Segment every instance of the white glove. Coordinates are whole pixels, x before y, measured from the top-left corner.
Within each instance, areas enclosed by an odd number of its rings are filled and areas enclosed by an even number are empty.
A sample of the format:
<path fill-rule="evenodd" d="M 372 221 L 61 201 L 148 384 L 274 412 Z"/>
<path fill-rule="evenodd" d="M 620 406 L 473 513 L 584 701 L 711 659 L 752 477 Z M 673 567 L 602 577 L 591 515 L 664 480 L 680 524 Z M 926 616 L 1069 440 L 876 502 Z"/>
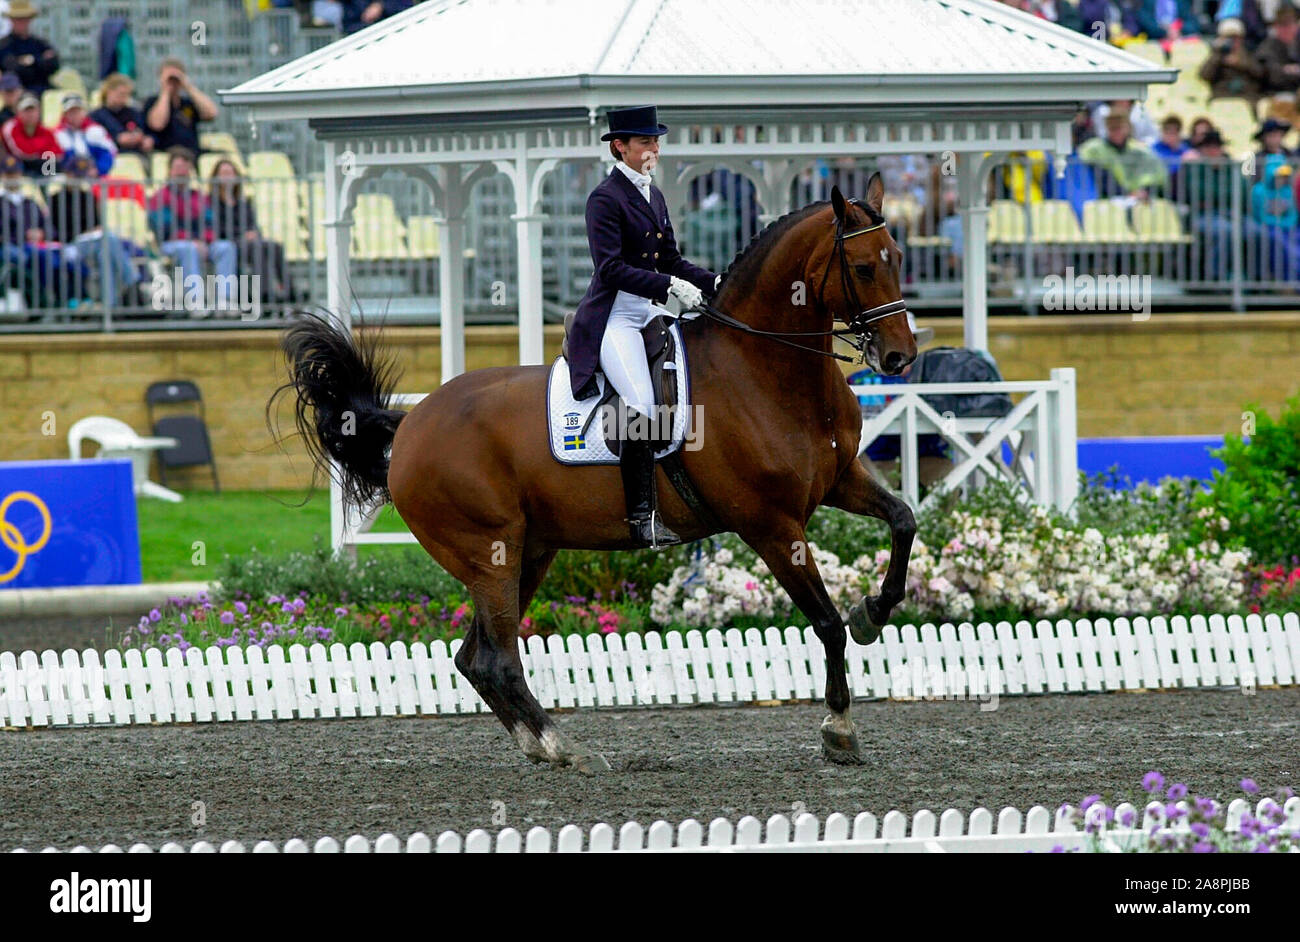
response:
<path fill-rule="evenodd" d="M 714 293 L 716 293 L 720 285 L 722 279 L 722 275 L 720 274 L 715 277 Z"/>
<path fill-rule="evenodd" d="M 703 296 L 701 290 L 691 283 L 675 276 L 670 276 L 670 295 L 679 299 L 687 310 L 695 308 L 703 302 Z"/>

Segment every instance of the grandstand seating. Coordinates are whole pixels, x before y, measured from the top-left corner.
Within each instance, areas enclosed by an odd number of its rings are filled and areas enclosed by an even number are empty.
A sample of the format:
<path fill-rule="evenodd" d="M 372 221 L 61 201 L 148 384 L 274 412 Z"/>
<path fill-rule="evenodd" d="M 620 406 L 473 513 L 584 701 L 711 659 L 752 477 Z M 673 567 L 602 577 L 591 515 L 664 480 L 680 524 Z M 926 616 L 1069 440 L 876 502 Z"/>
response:
<path fill-rule="evenodd" d="M 1054 244 L 1076 244 L 1084 241 L 1084 235 L 1070 201 L 1055 199 L 1045 199 L 1030 204 L 1030 220 L 1032 240 L 1036 242 Z"/>
<path fill-rule="evenodd" d="M 1083 207 L 1083 231 L 1086 238 L 1090 241 L 1102 243 L 1128 243 L 1137 241 L 1137 237 L 1127 218 L 1128 213 L 1126 204 L 1118 200 L 1103 200 L 1088 201 Z"/>
<path fill-rule="evenodd" d="M 1193 237 L 1185 233 L 1176 205 L 1167 199 L 1152 198 L 1148 203 L 1138 203 L 1133 207 L 1132 216 L 1133 228 L 1138 239 L 1147 242 L 1174 243 L 1187 244 L 1193 241 Z"/>
<path fill-rule="evenodd" d="M 1024 209 L 1022 205 L 1012 200 L 993 200 L 988 215 L 988 240 L 991 244 L 1004 243 L 1023 243 L 1026 238 L 1026 226 Z"/>

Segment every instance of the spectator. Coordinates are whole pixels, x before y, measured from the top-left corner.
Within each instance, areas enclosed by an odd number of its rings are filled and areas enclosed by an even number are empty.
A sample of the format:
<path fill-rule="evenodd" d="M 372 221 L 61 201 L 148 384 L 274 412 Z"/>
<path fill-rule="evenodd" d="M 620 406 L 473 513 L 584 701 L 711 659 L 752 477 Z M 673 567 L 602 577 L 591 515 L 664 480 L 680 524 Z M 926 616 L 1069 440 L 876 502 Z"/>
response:
<path fill-rule="evenodd" d="M 1245 27 L 1240 19 L 1230 18 L 1219 21 L 1218 38 L 1213 42 L 1211 54 L 1202 65 L 1199 71 L 1200 78 L 1211 86 L 1211 98 L 1242 98 L 1248 101 L 1252 109 L 1263 93 L 1266 76 L 1265 69 L 1247 47 L 1245 37 Z"/>
<path fill-rule="evenodd" d="M 1266 73 L 1265 86 L 1270 93 L 1282 92 L 1294 93 L 1300 86 L 1300 49 L 1297 45 L 1298 19 L 1295 8 L 1288 4 L 1280 7 L 1270 28 L 1268 37 L 1262 42 L 1256 52 L 1256 56 Z"/>
<path fill-rule="evenodd" d="M 1087 141 L 1080 149 L 1079 156 L 1084 163 L 1104 171 L 1105 176 L 1099 183 L 1099 193 L 1104 196 L 1114 196 L 1116 190 L 1145 201 L 1151 189 L 1162 189 L 1167 185 L 1168 175 L 1165 165 L 1152 150 L 1132 138 L 1128 117 L 1121 113 L 1111 113 L 1105 119 L 1105 136 Z"/>
<path fill-rule="evenodd" d="M 1153 152 L 1163 160 L 1170 175 L 1175 174 L 1183 157 L 1192 147 L 1182 139 L 1182 119 L 1175 115 L 1169 115 L 1162 121 L 1160 138 L 1153 147 Z"/>
<path fill-rule="evenodd" d="M 18 102 L 17 115 L 0 127 L 0 135 L 8 152 L 22 161 L 24 172 L 30 176 L 53 175 L 64 153 L 53 132 L 40 123 L 40 103 L 32 94 L 25 94 Z"/>
<path fill-rule="evenodd" d="M 148 99 L 144 108 L 147 129 L 154 137 L 156 148 L 169 151 L 175 147 L 182 147 L 196 156 L 200 151 L 198 123 L 215 120 L 219 110 L 209 97 L 194 86 L 179 59 L 165 58 L 159 68 L 160 92 Z"/>
<path fill-rule="evenodd" d="M 64 186 L 49 197 L 48 202 L 53 231 L 57 240 L 64 245 L 64 256 L 72 263 L 85 263 L 90 270 L 99 273 L 104 298 L 120 303 L 122 299 L 120 292 L 141 282 L 141 277 L 132 263 L 131 256 L 144 254 L 139 248 L 103 228 L 98 199 L 92 187 L 97 171 L 94 162 L 86 156 L 74 156 L 66 162 Z M 138 296 L 127 296 L 130 304 L 140 303 Z M 109 265 L 103 268 L 106 255 Z"/>
<path fill-rule="evenodd" d="M 265 239 L 259 230 L 254 206 L 243 192 L 243 182 L 236 166 L 229 159 L 221 159 L 212 171 L 209 200 L 211 227 L 214 239 L 213 248 L 215 253 L 219 244 L 225 242 L 238 254 L 240 273 L 257 276 L 262 300 L 275 304 L 287 302 L 291 294 L 284 261 L 283 246 L 278 242 Z"/>
<path fill-rule="evenodd" d="M 1147 40 L 1168 42 L 1188 37 L 1199 36 L 1201 31 L 1199 22 L 1188 0 L 1125 0 L 1121 19 L 1125 29 L 1130 35 L 1146 34 Z"/>
<path fill-rule="evenodd" d="M 1072 152 L 1076 154 L 1081 144 L 1096 136 L 1090 109 L 1081 106 L 1076 112 L 1071 126 L 1072 142 Z"/>
<path fill-rule="evenodd" d="M 1298 215 L 1292 189 L 1293 169 L 1288 163 L 1272 165 L 1251 189 L 1251 219 L 1259 235 L 1260 261 L 1258 277 L 1265 280 L 1294 280 L 1300 273 L 1300 242 L 1297 229 Z"/>
<path fill-rule="evenodd" d="M 353 33 L 411 7 L 413 0 L 341 0 L 342 10 L 342 27 L 345 34 Z"/>
<path fill-rule="evenodd" d="M 46 41 L 30 34 L 31 20 L 38 15 L 39 9 L 27 0 L 11 0 L 9 15 L 13 27 L 11 34 L 0 40 L 0 68 L 7 72 L 14 72 L 25 89 L 38 96 L 50 87 L 50 78 L 60 67 L 58 54 Z"/>
<path fill-rule="evenodd" d="M 1283 136 L 1292 129 L 1290 124 L 1269 116 L 1263 123 L 1253 138 L 1260 143 L 1260 148 L 1255 155 L 1255 171 L 1254 178 L 1257 182 L 1263 180 L 1271 168 L 1288 161 L 1296 155 L 1283 146 Z"/>
<path fill-rule="evenodd" d="M 1263 13 L 1257 0 L 1220 0 L 1215 16 L 1216 23 L 1221 23 L 1229 19 L 1241 20 L 1247 48 L 1254 50 L 1267 37 L 1267 20 Z"/>
<path fill-rule="evenodd" d="M 1105 42 L 1111 41 L 1113 32 L 1117 33 L 1120 28 L 1119 11 L 1111 0 L 1079 0 L 1077 7 L 1079 22 L 1077 30 Z"/>
<path fill-rule="evenodd" d="M 16 109 L 17 101 L 23 96 L 23 88 L 17 76 L 13 73 L 4 73 L 0 78 L 0 98 L 3 102 L 3 107 L 0 107 L 0 125 L 16 115 Z"/>
<path fill-rule="evenodd" d="M 108 76 L 101 85 L 102 106 L 90 114 L 90 118 L 105 128 L 112 137 L 119 152 L 151 154 L 155 145 L 154 138 L 145 128 L 144 114 L 130 104 L 134 85 L 128 77 L 117 72 Z"/>
<path fill-rule="evenodd" d="M 107 130 L 87 117 L 84 100 L 80 94 L 71 92 L 62 97 L 63 116 L 55 132 L 55 136 L 67 159 L 75 155 L 88 158 L 94 162 L 97 176 L 107 174 L 113 166 L 117 151 L 115 143 Z"/>
<path fill-rule="evenodd" d="M 1117 100 L 1108 102 L 1100 102 L 1095 105 L 1093 111 L 1093 127 L 1103 128 L 1107 116 L 1112 113 L 1122 113 L 1128 117 L 1130 124 L 1130 133 L 1133 138 L 1150 147 L 1159 139 L 1159 128 L 1155 121 L 1147 112 L 1143 104 L 1132 100 Z"/>
<path fill-rule="evenodd" d="M 1228 159 L 1219 131 L 1211 129 L 1204 135 L 1198 148 L 1184 155 L 1174 185 L 1176 199 L 1188 207 L 1193 231 L 1200 237 L 1205 267 L 1202 277 L 1220 282 L 1225 279 L 1232 256 L 1232 218 L 1234 211 L 1243 211 L 1248 204 L 1243 178 L 1238 165 Z M 1238 191 L 1234 198 L 1233 187 Z"/>
<path fill-rule="evenodd" d="M 23 192 L 22 163 L 10 153 L 0 156 L 0 186 L 4 187 L 0 200 L 0 224 L 3 260 L 9 272 L 9 285 L 22 288 L 27 305 L 35 307 L 48 306 L 59 301 L 65 289 L 75 281 L 74 271 L 63 257 L 60 246 L 49 242 L 50 228 L 48 220 L 40 205 Z"/>
<path fill-rule="evenodd" d="M 1212 121 L 1207 117 L 1202 116 L 1193 120 L 1190 132 L 1187 139 L 1188 146 L 1194 150 L 1200 147 L 1205 135 L 1214 128 Z"/>
<path fill-rule="evenodd" d="M 202 278 L 202 265 L 209 252 L 210 232 L 205 229 L 208 213 L 207 199 L 191 183 L 194 159 L 193 152 L 176 147 L 169 150 L 169 179 L 154 194 L 148 204 L 149 223 L 164 254 L 174 259 L 181 270 L 181 285 L 190 274 Z M 222 243 L 219 249 L 214 245 L 211 254 L 218 275 L 227 278 L 235 276 L 235 255 L 229 243 Z"/>

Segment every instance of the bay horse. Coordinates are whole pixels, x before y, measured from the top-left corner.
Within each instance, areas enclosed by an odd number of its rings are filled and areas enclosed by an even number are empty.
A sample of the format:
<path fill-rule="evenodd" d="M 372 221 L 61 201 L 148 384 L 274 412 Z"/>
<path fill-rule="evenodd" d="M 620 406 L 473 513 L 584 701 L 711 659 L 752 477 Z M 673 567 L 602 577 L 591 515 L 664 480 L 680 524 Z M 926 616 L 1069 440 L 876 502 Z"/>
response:
<path fill-rule="evenodd" d="M 683 455 L 686 470 L 721 528 L 705 526 L 657 470 L 661 514 L 685 542 L 730 530 L 752 547 L 813 627 L 825 650 L 827 716 L 821 727 L 824 757 L 839 763 L 861 762 L 845 669 L 846 628 L 804 543 L 806 523 L 820 504 L 881 518 L 891 529 L 891 560 L 878 596 L 861 598 L 851 609 L 848 628 L 861 644 L 874 641 L 905 592 L 905 575 L 916 525 L 909 506 L 873 479 L 857 459 L 862 415 L 858 402 L 831 356 L 835 320 L 848 324 L 873 370 L 898 375 L 917 354 L 900 289 L 901 252 L 882 218 L 883 183 L 875 173 L 862 203 L 841 194 L 783 216 L 759 233 L 729 266 L 707 315 L 681 322 L 702 446 Z M 550 455 L 546 414 L 548 366 L 486 368 L 456 376 L 405 413 L 387 407 L 396 382 L 393 363 L 371 331 L 345 332 L 324 318 L 309 316 L 288 329 L 281 340 L 292 378 L 272 396 L 293 393 L 296 423 L 318 468 L 336 464 L 346 499 L 360 505 L 387 497 L 425 550 L 469 591 L 475 615 L 454 661 L 529 758 L 590 773 L 611 768 L 606 760 L 563 738 L 526 683 L 517 640 L 521 618 L 559 549 L 619 550 L 631 548 L 618 466 L 564 466 Z"/>

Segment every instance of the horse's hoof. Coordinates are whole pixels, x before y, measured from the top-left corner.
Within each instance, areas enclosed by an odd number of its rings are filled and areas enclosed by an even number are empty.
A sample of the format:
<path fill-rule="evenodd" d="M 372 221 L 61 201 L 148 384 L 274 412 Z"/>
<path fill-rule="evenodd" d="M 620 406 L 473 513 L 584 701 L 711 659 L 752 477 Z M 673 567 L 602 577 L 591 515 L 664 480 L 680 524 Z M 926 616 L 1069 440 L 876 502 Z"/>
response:
<path fill-rule="evenodd" d="M 611 764 L 600 754 L 592 754 L 590 755 L 576 755 L 569 757 L 568 764 L 581 774 L 590 776 L 611 770 Z"/>
<path fill-rule="evenodd" d="M 832 763 L 846 765 L 862 765 L 864 761 L 860 753 L 858 739 L 855 732 L 845 732 L 832 728 L 832 717 L 828 717 L 821 730 L 823 739 L 822 750 L 823 757 Z"/>
<path fill-rule="evenodd" d="M 877 624 L 870 613 L 870 602 L 874 600 L 864 597 L 851 607 L 848 614 L 848 625 L 849 631 L 854 640 L 860 644 L 866 645 L 876 641 L 879 637 L 883 628 L 883 624 Z"/>

